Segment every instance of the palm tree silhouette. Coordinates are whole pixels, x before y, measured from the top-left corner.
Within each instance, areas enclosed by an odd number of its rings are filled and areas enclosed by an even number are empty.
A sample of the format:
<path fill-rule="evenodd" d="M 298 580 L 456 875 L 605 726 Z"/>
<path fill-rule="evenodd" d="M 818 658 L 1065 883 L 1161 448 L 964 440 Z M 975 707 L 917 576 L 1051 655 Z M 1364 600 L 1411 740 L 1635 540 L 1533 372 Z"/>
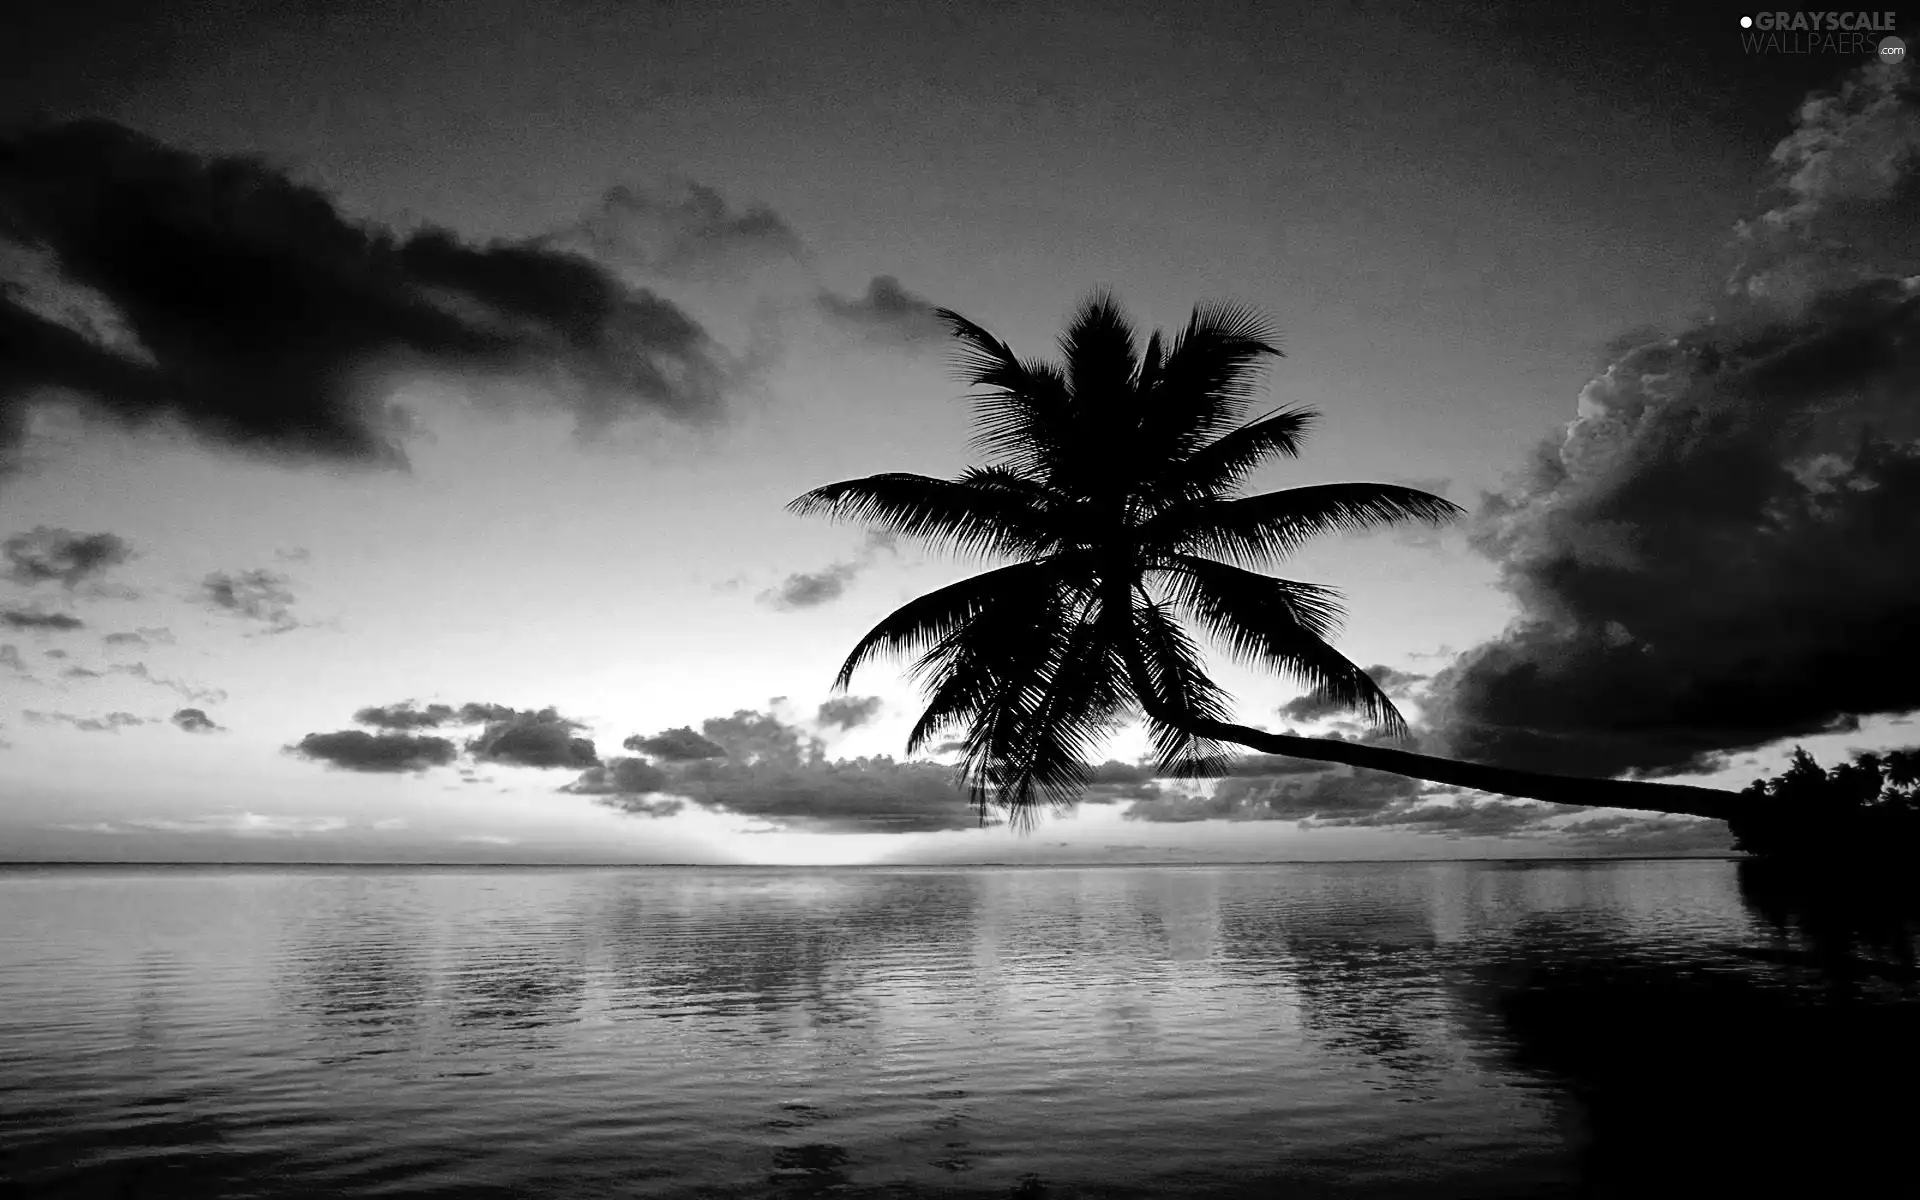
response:
<path fill-rule="evenodd" d="M 1312 535 L 1413 521 L 1442 524 L 1464 510 L 1423 490 L 1380 483 L 1323 484 L 1239 497 L 1247 475 L 1274 456 L 1296 457 L 1317 412 L 1287 408 L 1244 421 L 1263 359 L 1280 356 L 1275 334 L 1257 314 L 1234 305 L 1197 306 L 1185 330 L 1168 342 L 1156 331 L 1140 354 L 1132 324 L 1108 293 L 1096 292 L 1073 315 L 1060 341 L 1062 364 L 1019 360 L 1007 345 L 957 312 L 938 310 L 961 344 L 958 365 L 977 394 L 975 448 L 996 461 L 948 479 L 887 472 L 815 488 L 787 505 L 791 512 L 873 524 L 946 550 L 1016 560 L 913 600 L 882 620 L 853 647 L 834 683 L 842 691 L 860 666 L 878 653 L 916 655 L 911 672 L 926 689 L 928 706 L 909 736 L 908 754 L 964 729 L 962 775 L 974 805 L 998 804 L 1025 827 L 1043 805 L 1069 807 L 1090 780 L 1087 755 L 1137 707 L 1145 716 L 1161 777 L 1217 777 L 1226 767 L 1225 742 L 1272 754 L 1362 767 L 1505 796 L 1724 818 L 1738 794 L 1693 786 L 1563 776 L 1440 758 L 1379 745 L 1265 732 L 1230 722 L 1225 694 L 1207 675 L 1184 618 L 1242 661 L 1285 672 L 1325 702 L 1362 712 L 1393 739 L 1407 737 L 1406 721 L 1373 679 L 1328 643 L 1343 614 L 1333 589 L 1260 574 Z"/>

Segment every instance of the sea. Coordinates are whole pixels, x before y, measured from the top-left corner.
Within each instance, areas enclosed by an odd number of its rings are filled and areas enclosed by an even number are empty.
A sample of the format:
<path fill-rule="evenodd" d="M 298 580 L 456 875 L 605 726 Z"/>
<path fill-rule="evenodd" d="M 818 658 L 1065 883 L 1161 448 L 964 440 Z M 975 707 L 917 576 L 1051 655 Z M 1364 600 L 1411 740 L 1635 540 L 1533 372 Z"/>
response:
<path fill-rule="evenodd" d="M 683 868 L 12 865 L 0 870 L 0 1194 L 12 1197 L 1002 1197 L 1467 1197 L 1882 1193 L 1913 1186 L 1920 1029 L 1911 902 L 1783 876 L 1754 861 L 1691 859 L 1029 867 Z"/>

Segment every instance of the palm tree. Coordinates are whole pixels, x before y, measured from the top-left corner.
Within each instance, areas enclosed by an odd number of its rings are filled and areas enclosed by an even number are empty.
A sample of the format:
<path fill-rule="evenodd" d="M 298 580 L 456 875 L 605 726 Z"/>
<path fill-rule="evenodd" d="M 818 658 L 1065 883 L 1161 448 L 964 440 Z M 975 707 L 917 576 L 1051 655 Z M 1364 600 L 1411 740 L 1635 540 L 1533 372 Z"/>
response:
<path fill-rule="evenodd" d="M 974 804 L 997 803 L 1025 826 L 1041 804 L 1069 807 L 1089 781 L 1088 754 L 1134 710 L 1144 713 L 1161 777 L 1216 777 L 1226 768 L 1225 742 L 1267 753 L 1366 768 L 1510 797 L 1724 818 L 1738 794 L 1683 785 L 1570 777 L 1439 758 L 1381 745 L 1266 732 L 1230 722 L 1226 695 L 1207 675 L 1187 621 L 1239 660 L 1285 672 L 1324 701 L 1363 713 L 1394 740 L 1408 736 L 1404 718 L 1372 678 L 1328 644 L 1343 614 L 1333 589 L 1260 573 L 1312 535 L 1418 520 L 1437 525 L 1463 510 L 1414 487 L 1372 483 L 1323 484 L 1243 497 L 1238 494 L 1251 471 L 1279 454 L 1295 458 L 1318 413 L 1296 407 L 1244 420 L 1263 359 L 1280 356 L 1275 335 L 1258 315 L 1233 305 L 1197 306 L 1184 332 L 1166 342 L 1157 331 L 1140 353 L 1132 325 L 1109 294 L 1097 291 L 1076 311 L 1059 343 L 1064 362 L 1021 361 L 1005 343 L 957 312 L 938 310 L 961 344 L 958 366 L 977 394 L 975 448 L 996 460 L 947 480 L 889 472 L 826 485 L 791 501 L 791 512 L 870 524 L 953 551 L 1015 561 L 919 597 L 883 619 L 853 647 L 834 684 L 845 690 L 857 668 L 878 653 L 910 654 L 929 704 L 909 737 L 909 755 L 964 729 L 962 773 Z"/>

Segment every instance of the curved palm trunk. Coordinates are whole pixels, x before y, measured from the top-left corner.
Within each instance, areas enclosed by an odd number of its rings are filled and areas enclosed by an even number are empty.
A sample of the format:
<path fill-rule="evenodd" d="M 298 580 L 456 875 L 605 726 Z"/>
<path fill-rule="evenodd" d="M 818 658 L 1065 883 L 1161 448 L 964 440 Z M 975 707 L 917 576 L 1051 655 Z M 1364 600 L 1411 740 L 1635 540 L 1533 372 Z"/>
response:
<path fill-rule="evenodd" d="M 1505 796 L 1573 805 L 1623 809 L 1725 819 L 1737 809 L 1740 793 L 1688 785 L 1575 777 L 1471 763 L 1371 745 L 1267 732 L 1236 724 L 1186 716 L 1154 694 L 1138 645 L 1128 642 L 1127 660 L 1135 691 L 1151 718 L 1199 737 L 1238 744 L 1266 753 L 1354 766 Z"/>

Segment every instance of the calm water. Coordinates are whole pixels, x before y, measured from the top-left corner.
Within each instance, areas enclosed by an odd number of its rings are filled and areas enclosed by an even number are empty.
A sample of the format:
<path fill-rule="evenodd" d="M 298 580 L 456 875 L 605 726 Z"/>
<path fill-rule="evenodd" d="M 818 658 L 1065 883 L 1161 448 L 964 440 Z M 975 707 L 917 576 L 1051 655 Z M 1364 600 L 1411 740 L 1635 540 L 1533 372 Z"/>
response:
<path fill-rule="evenodd" d="M 0 1186 L 31 1196 L 1469 1196 L 1629 1195 L 1895 1161 L 1912 1133 L 1915 1017 L 1912 925 L 1904 916 L 1834 910 L 1751 877 L 1751 864 L 1700 861 L 1022 869 L 13 868 L 0 871 Z"/>

